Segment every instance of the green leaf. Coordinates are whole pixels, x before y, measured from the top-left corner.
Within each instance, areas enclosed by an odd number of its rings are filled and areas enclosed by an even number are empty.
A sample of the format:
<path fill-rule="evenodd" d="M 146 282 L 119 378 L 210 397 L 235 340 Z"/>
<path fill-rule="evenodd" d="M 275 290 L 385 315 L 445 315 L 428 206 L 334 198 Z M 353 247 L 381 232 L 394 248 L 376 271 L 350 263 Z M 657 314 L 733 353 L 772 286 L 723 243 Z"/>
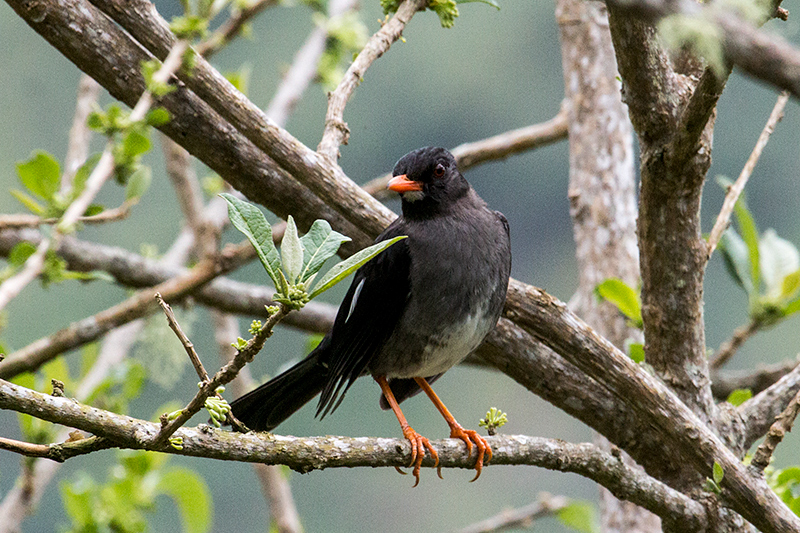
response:
<path fill-rule="evenodd" d="M 185 468 L 171 468 L 161 476 L 158 485 L 158 491 L 172 498 L 178 507 L 184 531 L 188 533 L 204 533 L 210 530 L 212 524 L 211 519 L 213 515 L 213 506 L 208 486 L 196 472 Z"/>
<path fill-rule="evenodd" d="M 308 297 L 312 299 L 330 288 L 387 248 L 400 240 L 407 238 L 407 236 L 399 236 L 392 239 L 380 242 L 362 250 L 332 267 L 317 283 L 314 289 Z"/>
<path fill-rule="evenodd" d="M 247 237 L 256 250 L 260 260 L 263 266 L 272 280 L 277 292 L 282 292 L 281 275 L 281 260 L 277 250 L 272 240 L 272 232 L 271 227 L 261 211 L 255 206 L 226 193 L 219 194 L 228 204 L 228 213 L 232 224 Z"/>
<path fill-rule="evenodd" d="M 589 503 L 579 501 L 570 504 L 558 511 L 557 515 L 560 522 L 566 526 L 584 533 L 595 533 L 600 531 L 600 527 L 595 506 Z"/>
<path fill-rule="evenodd" d="M 40 205 L 37 201 L 22 191 L 15 189 L 11 189 L 9 192 L 21 203 L 25 206 L 28 210 L 37 215 L 43 215 L 45 211 L 44 207 Z"/>
<path fill-rule="evenodd" d="M 721 251 L 725 266 L 729 274 L 745 291 L 749 296 L 753 291 L 752 273 L 750 265 L 750 256 L 747 245 L 733 228 L 728 228 L 722 235 L 719 244 L 719 250 Z"/>
<path fill-rule="evenodd" d="M 165 108 L 157 107 L 150 110 L 146 115 L 145 122 L 149 125 L 155 127 L 163 125 L 167 123 L 171 120 L 171 115 Z"/>
<path fill-rule="evenodd" d="M 747 208 L 743 197 L 740 197 L 734 207 L 734 212 L 736 216 L 741 235 L 748 250 L 750 267 L 751 271 L 750 277 L 753 287 L 753 294 L 759 292 L 761 281 L 758 234 L 757 228 L 751 214 Z"/>
<path fill-rule="evenodd" d="M 50 200 L 58 190 L 60 185 L 60 165 L 51 155 L 43 151 L 38 151 L 27 161 L 17 163 L 16 168 L 20 180 L 29 191 L 43 200 Z"/>
<path fill-rule="evenodd" d="M 629 356 L 635 363 L 640 364 L 645 361 L 645 353 L 643 344 L 639 343 L 630 343 L 628 346 L 628 352 Z"/>
<path fill-rule="evenodd" d="M 800 269 L 800 254 L 795 246 L 790 242 L 778 236 L 772 228 L 766 230 L 759 240 L 759 255 L 761 276 L 763 280 L 765 296 L 769 302 L 778 303 L 783 296 L 785 278 Z"/>
<path fill-rule="evenodd" d="M 145 193 L 151 184 L 152 178 L 152 173 L 150 168 L 146 166 L 142 166 L 135 171 L 130 177 L 127 183 L 126 188 L 125 201 L 138 201 Z"/>
<path fill-rule="evenodd" d="M 595 287 L 595 291 L 596 295 L 615 305 L 621 312 L 633 322 L 635 326 L 641 328 L 643 324 L 641 312 L 641 304 L 638 293 L 621 280 L 616 278 L 609 278 L 604 281 Z"/>
<path fill-rule="evenodd" d="M 95 153 L 90 156 L 79 168 L 76 172 L 73 181 L 72 187 L 70 193 L 70 201 L 75 199 L 84 191 L 86 182 L 102 156 L 102 153 Z"/>
<path fill-rule="evenodd" d="M 715 460 L 713 466 L 712 472 L 713 470 L 713 479 L 716 484 L 720 485 L 724 477 L 724 471 L 721 465 Z"/>
<path fill-rule="evenodd" d="M 741 405 L 746 401 L 752 398 L 753 394 L 750 389 L 736 389 L 730 393 L 726 401 L 731 404 L 737 407 Z"/>
<path fill-rule="evenodd" d="M 290 214 L 287 219 L 286 227 L 283 238 L 281 242 L 281 258 L 283 269 L 290 284 L 296 284 L 303 269 L 303 261 L 304 255 L 303 246 L 299 238 L 296 225 L 292 216 Z"/>
<path fill-rule="evenodd" d="M 35 252 L 37 248 L 30 242 L 23 241 L 16 244 L 9 253 L 8 262 L 11 266 L 18 267 L 22 266 L 27 260 Z"/>
<path fill-rule="evenodd" d="M 79 474 L 81 477 L 73 483 L 69 483 L 65 482 L 61 483 L 61 495 L 65 511 L 72 521 L 73 525 L 76 526 L 75 530 L 91 530 L 91 526 L 96 524 L 92 513 L 97 503 L 93 499 L 93 491 L 96 484 L 84 471 Z"/>
<path fill-rule="evenodd" d="M 782 310 L 784 316 L 788 316 L 800 310 L 800 296 L 790 302 L 784 306 Z"/>
<path fill-rule="evenodd" d="M 83 215 L 84 216 L 88 217 L 97 215 L 101 213 L 105 210 L 105 207 L 99 204 L 90 204 L 87 208 Z"/>
<path fill-rule="evenodd" d="M 301 239 L 304 251 L 304 257 L 303 259 L 304 267 L 299 280 L 301 282 L 309 281 L 321 268 L 327 259 L 335 255 L 342 243 L 350 241 L 350 238 L 332 230 L 329 223 L 323 219 L 319 219 L 314 222 L 309 230 Z"/>
<path fill-rule="evenodd" d="M 132 159 L 146 152 L 150 149 L 151 145 L 150 141 L 146 133 L 137 129 L 132 129 L 125 134 L 122 144 L 122 150 L 125 156 Z"/>
<path fill-rule="evenodd" d="M 782 290 L 781 299 L 785 301 L 793 297 L 797 292 L 800 287 L 800 270 L 797 270 L 784 277 L 782 285 Z"/>

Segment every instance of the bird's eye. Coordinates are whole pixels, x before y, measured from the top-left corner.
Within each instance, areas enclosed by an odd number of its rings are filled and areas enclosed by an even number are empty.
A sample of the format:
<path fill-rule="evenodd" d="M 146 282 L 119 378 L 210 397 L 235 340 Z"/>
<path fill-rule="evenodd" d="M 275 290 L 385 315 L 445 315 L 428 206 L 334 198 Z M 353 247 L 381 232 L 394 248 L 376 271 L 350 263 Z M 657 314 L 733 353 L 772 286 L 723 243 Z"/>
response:
<path fill-rule="evenodd" d="M 436 165 L 436 166 L 433 173 L 435 177 L 440 178 L 444 176 L 445 172 L 445 168 L 443 164 L 440 163 Z"/>

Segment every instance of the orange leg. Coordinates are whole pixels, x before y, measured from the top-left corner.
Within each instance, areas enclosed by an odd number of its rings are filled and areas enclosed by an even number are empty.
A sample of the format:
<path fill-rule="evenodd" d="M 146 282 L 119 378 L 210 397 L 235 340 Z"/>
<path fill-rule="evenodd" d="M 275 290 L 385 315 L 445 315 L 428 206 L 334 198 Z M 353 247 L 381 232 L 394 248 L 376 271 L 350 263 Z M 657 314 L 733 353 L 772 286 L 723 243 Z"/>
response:
<path fill-rule="evenodd" d="M 412 455 L 409 466 L 414 465 L 412 473 L 416 479 L 414 487 L 418 486 L 420 478 L 419 474 L 422 462 L 425 455 L 426 447 L 435 461 L 440 478 L 441 476 L 438 453 L 431 445 L 428 439 L 416 433 L 414 429 L 410 427 L 397 402 L 384 375 L 374 378 L 381 388 L 383 393 L 400 424 L 404 437 L 411 443 Z"/>
<path fill-rule="evenodd" d="M 466 430 L 458 423 L 424 378 L 416 377 L 414 379 L 420 387 L 428 396 L 445 419 L 451 429 L 450 438 L 458 438 L 466 443 L 468 454 L 471 454 L 473 442 L 477 449 L 477 457 L 475 467 L 477 472 L 475 477 L 471 481 L 476 481 L 481 474 L 485 456 L 487 462 L 491 460 L 492 455 L 492 451 L 487 441 L 474 430 Z"/>

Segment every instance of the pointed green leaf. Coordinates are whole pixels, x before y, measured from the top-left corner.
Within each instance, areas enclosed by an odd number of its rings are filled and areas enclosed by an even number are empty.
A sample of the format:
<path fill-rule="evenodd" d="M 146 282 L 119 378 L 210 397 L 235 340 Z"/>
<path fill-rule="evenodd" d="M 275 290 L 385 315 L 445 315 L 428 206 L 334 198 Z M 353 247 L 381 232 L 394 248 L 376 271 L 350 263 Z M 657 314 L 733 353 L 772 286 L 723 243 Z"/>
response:
<path fill-rule="evenodd" d="M 278 274 L 281 269 L 281 261 L 277 250 L 272 240 L 272 232 L 271 227 L 261 211 L 255 206 L 226 193 L 219 194 L 228 204 L 228 213 L 232 224 L 248 238 L 255 249 L 263 266 L 272 280 L 276 290 L 281 291 L 281 280 Z"/>
<path fill-rule="evenodd" d="M 798 297 L 792 300 L 782 308 L 783 315 L 788 316 L 800 310 L 800 297 Z"/>
<path fill-rule="evenodd" d="M 758 239 L 758 233 L 756 225 L 751 214 L 747 208 L 743 196 L 735 203 L 734 210 L 741 235 L 748 250 L 751 273 L 750 278 L 752 282 L 754 295 L 760 290 L 761 278 Z"/>
<path fill-rule="evenodd" d="M 753 394 L 750 389 L 736 389 L 730 393 L 726 401 L 731 404 L 737 407 L 744 403 L 746 401 L 752 398 Z"/>
<path fill-rule="evenodd" d="M 184 531 L 188 533 L 204 533 L 210 530 L 212 524 L 211 519 L 213 515 L 212 502 L 207 484 L 196 472 L 185 468 L 171 468 L 161 476 L 158 485 L 158 491 L 172 498 L 178 507 Z"/>
<path fill-rule="evenodd" d="M 561 523 L 571 528 L 584 533 L 596 533 L 600 531 L 599 523 L 595 506 L 587 502 L 576 501 L 559 510 L 557 513 L 558 518 Z"/>
<path fill-rule="evenodd" d="M 43 200 L 50 200 L 60 187 L 60 165 L 51 155 L 43 151 L 38 151 L 27 161 L 17 163 L 16 168 L 20 180 L 29 191 Z"/>
<path fill-rule="evenodd" d="M 783 282 L 781 298 L 782 300 L 786 300 L 792 298 L 797 292 L 798 288 L 800 288 L 800 270 L 797 270 L 784 277 Z"/>
<path fill-rule="evenodd" d="M 771 302 L 779 302 L 783 296 L 784 281 L 786 277 L 800 269 L 800 254 L 795 246 L 790 242 L 778 236 L 774 229 L 770 228 L 764 232 L 759 241 L 759 253 L 761 276 L 763 280 L 765 296 Z"/>
<path fill-rule="evenodd" d="M 149 138 L 145 133 L 136 129 L 130 129 L 124 137 L 122 145 L 122 152 L 128 157 L 132 159 L 148 151 L 151 145 Z"/>
<path fill-rule="evenodd" d="M 747 245 L 733 228 L 728 228 L 723 234 L 719 243 L 719 249 L 722 255 L 726 269 L 731 276 L 745 291 L 749 295 L 753 290 L 753 285 L 751 277 L 750 256 Z"/>
<path fill-rule="evenodd" d="M 283 269 L 290 284 L 296 284 L 303 268 L 303 259 L 304 255 L 303 246 L 298 235 L 297 228 L 293 218 L 290 214 L 287 219 L 286 227 L 283 238 L 281 242 L 281 257 Z"/>
<path fill-rule="evenodd" d="M 638 293 L 621 280 L 616 278 L 609 278 L 595 287 L 595 291 L 596 295 L 615 305 L 625 316 L 632 320 L 637 327 L 641 328 L 643 323 L 641 312 L 641 304 Z"/>
<path fill-rule="evenodd" d="M 714 461 L 713 468 L 713 479 L 716 484 L 720 485 L 724 477 L 724 471 L 721 465 L 716 461 Z"/>
<path fill-rule="evenodd" d="M 314 222 L 309 230 L 301 239 L 304 251 L 304 259 L 303 257 L 304 268 L 299 280 L 310 285 L 314 275 L 319 271 L 327 259 L 335 255 L 342 243 L 350 241 L 351 239 L 331 229 L 330 224 L 325 220 L 319 219 Z"/>
<path fill-rule="evenodd" d="M 407 236 L 399 236 L 392 239 L 380 242 L 362 250 L 332 267 L 317 283 L 314 289 L 309 296 L 312 299 L 330 288 L 387 248 L 400 240 L 407 238 Z"/>
<path fill-rule="evenodd" d="M 151 126 L 156 127 L 163 125 L 167 123 L 171 120 L 171 115 L 165 108 L 161 107 L 157 107 L 150 110 L 147 114 L 145 120 L 147 124 Z"/>
<path fill-rule="evenodd" d="M 39 215 L 43 215 L 45 211 L 44 207 L 39 204 L 36 200 L 22 191 L 15 189 L 11 189 L 9 192 L 21 203 L 30 211 L 34 214 Z"/>
<path fill-rule="evenodd" d="M 145 166 L 141 166 L 131 175 L 127 183 L 126 188 L 125 201 L 139 200 L 142 197 L 149 187 L 152 180 L 152 173 L 150 167 Z"/>

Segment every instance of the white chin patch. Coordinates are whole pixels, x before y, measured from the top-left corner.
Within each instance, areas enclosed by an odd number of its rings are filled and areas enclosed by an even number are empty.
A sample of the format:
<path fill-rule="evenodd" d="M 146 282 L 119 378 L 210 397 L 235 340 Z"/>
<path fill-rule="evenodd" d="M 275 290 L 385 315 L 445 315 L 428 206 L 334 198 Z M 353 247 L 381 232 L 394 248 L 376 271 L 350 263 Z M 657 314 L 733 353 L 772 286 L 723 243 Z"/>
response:
<path fill-rule="evenodd" d="M 409 191 L 403 193 L 403 199 L 409 202 L 413 202 L 423 199 L 424 195 L 423 191 Z"/>

